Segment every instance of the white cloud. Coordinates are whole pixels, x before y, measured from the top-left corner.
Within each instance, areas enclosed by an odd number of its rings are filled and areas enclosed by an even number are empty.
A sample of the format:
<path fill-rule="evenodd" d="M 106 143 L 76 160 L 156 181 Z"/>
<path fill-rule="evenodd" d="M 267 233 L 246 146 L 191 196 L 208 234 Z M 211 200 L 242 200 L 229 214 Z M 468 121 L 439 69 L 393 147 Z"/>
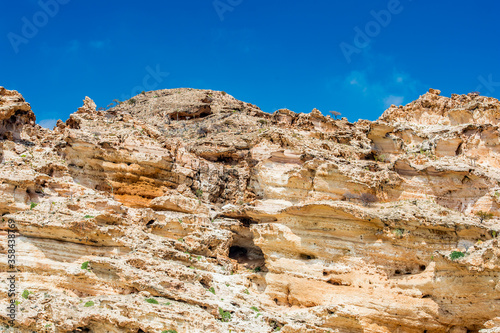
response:
<path fill-rule="evenodd" d="M 53 129 L 54 126 L 55 128 L 57 121 L 57 119 L 45 119 L 38 121 L 38 124 L 42 127 L 49 129 Z"/>
<path fill-rule="evenodd" d="M 391 95 L 384 99 L 384 107 L 387 108 L 394 104 L 394 105 L 398 106 L 403 104 L 404 98 L 404 96 L 397 96 Z"/>

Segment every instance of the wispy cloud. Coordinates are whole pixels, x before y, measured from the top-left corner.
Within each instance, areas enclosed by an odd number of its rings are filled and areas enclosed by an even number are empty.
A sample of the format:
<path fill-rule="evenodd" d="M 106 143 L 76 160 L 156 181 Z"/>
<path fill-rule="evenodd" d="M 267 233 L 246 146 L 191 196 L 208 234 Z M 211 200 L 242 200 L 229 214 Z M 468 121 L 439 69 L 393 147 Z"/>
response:
<path fill-rule="evenodd" d="M 384 107 L 387 108 L 394 104 L 395 105 L 402 105 L 405 97 L 403 96 L 397 96 L 391 95 L 384 99 Z"/>
<path fill-rule="evenodd" d="M 409 73 L 398 67 L 397 62 L 393 57 L 381 54 L 376 54 L 366 49 L 361 56 L 361 64 L 346 74 L 333 77 L 327 83 L 327 88 L 335 98 L 342 99 L 349 98 L 350 101 L 342 106 L 348 113 L 358 117 L 362 117 L 369 114 L 375 115 L 380 114 L 392 104 L 401 105 L 408 103 L 417 98 L 421 94 L 425 92 L 428 88 Z"/>
<path fill-rule="evenodd" d="M 56 125 L 57 121 L 57 119 L 44 119 L 39 121 L 38 120 L 38 124 L 42 127 L 49 129 L 53 129 Z"/>

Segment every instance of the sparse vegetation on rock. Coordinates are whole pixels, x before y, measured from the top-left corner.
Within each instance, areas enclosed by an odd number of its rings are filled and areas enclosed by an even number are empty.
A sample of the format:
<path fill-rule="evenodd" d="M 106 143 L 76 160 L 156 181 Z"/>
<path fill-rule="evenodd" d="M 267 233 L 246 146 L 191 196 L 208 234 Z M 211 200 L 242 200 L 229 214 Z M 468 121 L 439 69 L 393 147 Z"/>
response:
<path fill-rule="evenodd" d="M 141 93 L 123 103 L 116 99 L 109 110 L 99 109 L 87 96 L 81 108 L 50 131 L 35 124 L 35 115 L 19 93 L 0 88 L 0 171 L 1 175 L 0 200 L 3 239 L 0 250 L 6 259 L 9 254 L 9 229 L 16 233 L 16 268 L 22 276 L 15 301 L 19 310 L 15 328 L 19 333 L 53 331 L 174 332 L 326 332 L 334 327 L 340 331 L 421 332 L 476 331 L 494 326 L 498 313 L 499 238 L 499 166 L 495 142 L 499 141 L 500 101 L 476 94 L 444 96 L 432 89 L 410 105 L 391 107 L 376 121 L 360 120 L 352 124 L 338 114 L 325 115 L 315 108 L 310 114 L 283 109 L 267 114 L 252 104 L 237 100 L 225 92 L 184 88 Z"/>

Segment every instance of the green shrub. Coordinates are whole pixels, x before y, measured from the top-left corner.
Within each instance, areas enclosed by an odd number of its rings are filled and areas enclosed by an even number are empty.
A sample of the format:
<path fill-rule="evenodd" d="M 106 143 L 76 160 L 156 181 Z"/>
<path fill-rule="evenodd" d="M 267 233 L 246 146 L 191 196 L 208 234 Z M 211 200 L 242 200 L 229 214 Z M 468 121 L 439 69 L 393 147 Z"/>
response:
<path fill-rule="evenodd" d="M 210 292 L 214 294 L 215 295 L 216 294 L 215 291 L 214 287 L 211 287 L 207 290 Z"/>
<path fill-rule="evenodd" d="M 261 267 L 256 267 L 253 271 L 256 273 L 261 271 L 262 270 Z"/>
<path fill-rule="evenodd" d="M 461 258 L 465 256 L 465 254 L 460 251 L 453 251 L 450 255 L 450 259 L 453 261 L 457 259 Z"/>
<path fill-rule="evenodd" d="M 32 293 L 28 290 L 24 290 L 22 294 L 22 296 L 24 299 L 28 299 L 29 295 L 30 294 Z"/>
<path fill-rule="evenodd" d="M 165 330 L 161 332 L 163 333 L 177 333 L 177 331 L 173 329 L 169 329 L 171 330 Z"/>
<path fill-rule="evenodd" d="M 145 301 L 151 304 L 159 304 L 159 302 L 154 298 L 148 298 L 146 299 L 145 300 Z"/>
<path fill-rule="evenodd" d="M 475 215 L 479 217 L 481 223 L 485 220 L 491 219 L 493 216 L 493 214 L 491 213 L 486 212 L 482 211 L 477 211 Z"/>
<path fill-rule="evenodd" d="M 231 319 L 231 313 L 227 311 L 225 311 L 221 308 L 219 308 L 220 321 L 221 320 L 223 322 L 229 322 Z"/>
<path fill-rule="evenodd" d="M 95 217 L 91 215 L 90 215 L 85 215 L 84 218 L 87 219 L 91 219 Z"/>
<path fill-rule="evenodd" d="M 199 198 L 201 198 L 203 194 L 203 191 L 201 189 L 197 189 L 196 192 L 196 196 Z"/>
<path fill-rule="evenodd" d="M 395 228 L 394 233 L 397 237 L 402 237 L 404 232 L 404 230 L 402 229 L 396 229 Z"/>
<path fill-rule="evenodd" d="M 89 264 L 89 261 L 87 261 L 83 263 L 82 262 L 81 269 L 88 270 L 90 271 L 89 266 L 88 268 Z"/>
<path fill-rule="evenodd" d="M 89 301 L 85 303 L 84 306 L 85 307 L 91 307 L 95 305 L 96 304 L 92 301 Z"/>
<path fill-rule="evenodd" d="M 30 210 L 34 209 L 38 204 L 33 202 L 31 202 L 30 205 Z"/>
<path fill-rule="evenodd" d="M 249 293 L 248 289 L 245 289 L 243 292 L 248 295 L 249 295 Z"/>
<path fill-rule="evenodd" d="M 251 309 L 256 312 L 260 312 L 260 311 L 257 307 L 253 306 L 249 309 Z"/>

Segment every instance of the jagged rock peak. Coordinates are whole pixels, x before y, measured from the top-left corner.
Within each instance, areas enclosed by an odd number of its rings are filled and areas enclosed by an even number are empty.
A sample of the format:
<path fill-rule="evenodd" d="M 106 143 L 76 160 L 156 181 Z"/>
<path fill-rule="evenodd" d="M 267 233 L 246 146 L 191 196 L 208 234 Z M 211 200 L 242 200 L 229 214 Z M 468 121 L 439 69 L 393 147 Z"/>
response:
<path fill-rule="evenodd" d="M 0 136 L 6 139 L 12 140 L 21 138 L 21 132 L 24 125 L 34 126 L 36 119 L 35 114 L 32 112 L 30 104 L 26 102 L 22 95 L 16 91 L 12 90 L 8 90 L 3 87 L 0 87 Z"/>
<path fill-rule="evenodd" d="M 421 96 L 417 100 L 410 103 L 405 106 L 397 106 L 393 105 L 383 113 L 379 120 L 389 123 L 414 123 L 424 125 L 451 125 L 474 124 L 500 124 L 500 102 L 494 98 L 482 96 L 475 92 L 464 95 L 453 94 L 449 97 L 440 96 L 441 91 L 431 88 L 428 93 Z"/>

